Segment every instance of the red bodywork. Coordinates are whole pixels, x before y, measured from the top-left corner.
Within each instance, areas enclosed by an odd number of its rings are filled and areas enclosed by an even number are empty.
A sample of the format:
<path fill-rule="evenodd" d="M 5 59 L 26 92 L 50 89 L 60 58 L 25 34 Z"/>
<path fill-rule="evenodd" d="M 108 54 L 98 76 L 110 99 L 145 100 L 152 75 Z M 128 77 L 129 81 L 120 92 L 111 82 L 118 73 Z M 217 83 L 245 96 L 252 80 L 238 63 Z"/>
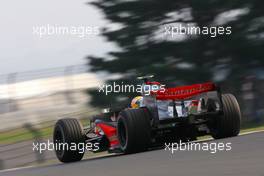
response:
<path fill-rule="evenodd" d="M 156 99 L 159 100 L 180 100 L 187 99 L 199 94 L 210 91 L 214 91 L 216 90 L 216 86 L 214 83 L 208 82 L 209 83 L 197 84 L 186 86 L 182 86 L 174 88 L 168 88 L 162 91 L 160 90 L 156 92 L 151 92 L 152 95 L 156 96 Z"/>
<path fill-rule="evenodd" d="M 108 139 L 110 143 L 110 147 L 115 147 L 115 146 L 119 145 L 119 141 L 117 137 L 117 131 L 116 127 L 114 127 L 110 125 L 108 125 L 102 122 L 101 124 L 100 122 L 95 125 L 100 128 L 104 133 Z M 99 132 L 95 132 L 98 134 L 99 134 Z"/>

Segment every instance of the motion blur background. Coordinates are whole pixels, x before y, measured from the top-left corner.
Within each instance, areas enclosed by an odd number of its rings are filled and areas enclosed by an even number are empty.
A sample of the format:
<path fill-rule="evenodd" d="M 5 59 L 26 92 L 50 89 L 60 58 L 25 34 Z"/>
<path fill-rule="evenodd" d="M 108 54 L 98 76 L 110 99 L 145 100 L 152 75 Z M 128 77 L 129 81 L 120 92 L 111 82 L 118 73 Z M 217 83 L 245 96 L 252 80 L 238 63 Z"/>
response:
<path fill-rule="evenodd" d="M 85 59 L 81 58 L 85 64 L 54 68 L 4 74 L 0 76 L 0 169 L 25 166 L 53 161 L 55 157 L 51 151 L 42 154 L 32 151 L 32 141 L 45 141 L 51 137 L 53 126 L 57 118 L 74 117 L 81 119 L 87 125 L 87 118 L 99 112 L 101 108 L 116 104 L 122 104 L 128 101 L 133 94 L 111 94 L 107 96 L 98 92 L 98 86 L 104 83 L 110 84 L 114 81 L 126 83 L 134 83 L 135 78 L 140 75 L 154 74 L 156 80 L 172 86 L 210 81 L 214 81 L 223 87 L 223 91 L 233 93 L 239 101 L 243 115 L 242 128 L 260 126 L 264 124 L 264 42 L 264 2 L 260 0 L 237 0 L 229 1 L 213 0 L 201 1 L 165 0 L 161 1 L 155 0 L 136 0 L 128 1 L 106 0 L 95 0 L 81 6 L 96 10 L 104 19 L 99 39 L 114 46 L 109 48 L 105 54 L 100 53 L 100 43 L 97 43 L 96 52 L 87 52 Z M 179 24 L 183 25 L 192 24 L 197 27 L 214 26 L 232 27 L 232 34 L 218 36 L 213 38 L 208 35 L 180 35 L 174 39 L 163 38 L 165 24 Z M 95 48 L 91 41 L 84 47 Z M 72 59 L 80 59 L 77 53 Z M 52 59 L 45 61 L 52 64 Z M 94 17 L 90 15 L 87 20 Z M 1 58 L 4 62 L 6 58 Z"/>

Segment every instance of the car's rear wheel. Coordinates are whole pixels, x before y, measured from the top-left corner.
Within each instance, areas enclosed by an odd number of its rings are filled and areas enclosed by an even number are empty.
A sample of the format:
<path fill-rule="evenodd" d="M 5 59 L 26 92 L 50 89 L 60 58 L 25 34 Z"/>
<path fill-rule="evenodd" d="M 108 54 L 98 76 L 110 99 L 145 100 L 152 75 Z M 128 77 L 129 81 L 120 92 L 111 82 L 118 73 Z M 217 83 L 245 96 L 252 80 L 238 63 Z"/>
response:
<path fill-rule="evenodd" d="M 84 143 L 84 139 L 83 128 L 79 121 L 76 119 L 72 119 L 68 118 L 70 119 L 62 119 L 57 122 L 54 129 L 53 138 L 55 146 L 55 151 L 57 158 L 62 162 L 66 162 L 64 163 L 71 162 L 80 161 L 82 158 L 84 154 L 84 150 L 83 149 L 79 150 L 74 148 L 74 147 L 71 148 L 72 145 L 77 146 L 81 143 Z M 75 150 L 70 150 L 73 149 Z"/>
<path fill-rule="evenodd" d="M 120 112 L 118 120 L 117 130 L 119 142 L 120 142 L 121 150 L 125 153 L 135 153 L 145 151 L 149 146 L 151 138 L 150 113 L 145 109 L 127 109 L 125 110 Z"/>
<path fill-rule="evenodd" d="M 224 94 L 222 95 L 223 109 L 223 115 L 220 116 L 215 119 L 212 123 L 210 127 L 211 134 L 213 138 L 218 139 L 223 138 L 236 136 L 238 135 L 240 131 L 241 115 L 240 108 L 238 103 L 234 95 L 230 94 Z"/>

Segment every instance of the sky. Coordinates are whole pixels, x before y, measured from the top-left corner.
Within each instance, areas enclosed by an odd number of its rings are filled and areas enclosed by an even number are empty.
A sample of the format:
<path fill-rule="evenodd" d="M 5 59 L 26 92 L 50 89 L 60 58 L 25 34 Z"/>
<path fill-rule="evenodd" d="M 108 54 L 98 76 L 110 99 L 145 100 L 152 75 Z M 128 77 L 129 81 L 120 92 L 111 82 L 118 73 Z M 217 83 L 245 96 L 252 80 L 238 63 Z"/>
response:
<path fill-rule="evenodd" d="M 88 55 L 102 56 L 115 47 L 111 43 L 107 42 L 97 33 L 89 35 L 84 38 L 82 38 L 76 35 L 47 35 L 41 37 L 34 32 L 34 28 L 50 25 L 51 26 L 58 26 L 75 27 L 82 26 L 95 28 L 96 27 L 100 28 L 108 22 L 104 20 L 103 14 L 98 10 L 92 6 L 87 4 L 88 0 L 69 0 L 65 1 L 61 0 L 9 0 L 0 2 L 0 22 L 1 26 L 0 31 L 0 75 L 10 73 L 57 67 L 62 67 L 72 65 L 84 64 L 87 62 L 84 58 Z"/>

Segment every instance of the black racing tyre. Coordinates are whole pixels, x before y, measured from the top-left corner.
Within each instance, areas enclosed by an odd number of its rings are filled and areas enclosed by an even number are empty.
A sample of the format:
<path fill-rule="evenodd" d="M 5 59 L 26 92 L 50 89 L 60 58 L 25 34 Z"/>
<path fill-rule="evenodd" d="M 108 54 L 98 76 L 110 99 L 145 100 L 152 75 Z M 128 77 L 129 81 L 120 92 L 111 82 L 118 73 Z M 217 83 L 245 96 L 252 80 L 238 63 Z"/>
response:
<path fill-rule="evenodd" d="M 216 118 L 211 126 L 211 134 L 213 138 L 218 139 L 223 138 L 236 136 L 238 135 L 240 131 L 241 115 L 240 108 L 238 103 L 234 95 L 230 94 L 224 94 L 222 95 L 223 109 L 223 115 L 220 116 Z"/>
<path fill-rule="evenodd" d="M 151 139 L 151 133 L 150 116 L 149 112 L 145 109 L 128 109 L 121 111 L 118 118 L 117 131 L 118 137 L 122 151 L 127 154 L 131 153 L 135 153 L 144 151 L 148 149 Z"/>
<path fill-rule="evenodd" d="M 60 161 L 65 163 L 79 161 L 83 158 L 84 152 L 85 151 L 79 150 L 71 150 L 70 146 L 74 145 L 77 146 L 81 143 L 84 143 L 84 139 L 83 128 L 81 124 L 77 119 L 68 118 L 66 119 L 62 119 L 58 121 L 55 125 L 55 127 L 53 135 L 53 139 L 55 146 L 55 152 L 57 157 Z M 60 147 L 57 146 L 61 145 L 60 146 Z M 68 147 L 65 146 L 67 145 Z"/>

